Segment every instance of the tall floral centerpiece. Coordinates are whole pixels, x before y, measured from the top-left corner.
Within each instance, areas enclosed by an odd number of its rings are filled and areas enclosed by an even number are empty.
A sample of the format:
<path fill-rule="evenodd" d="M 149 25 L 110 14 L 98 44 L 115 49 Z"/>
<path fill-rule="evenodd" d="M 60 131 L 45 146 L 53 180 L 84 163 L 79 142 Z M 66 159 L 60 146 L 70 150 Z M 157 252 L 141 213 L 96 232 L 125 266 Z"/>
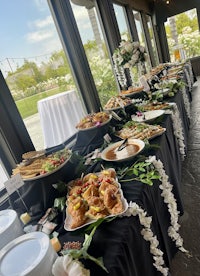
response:
<path fill-rule="evenodd" d="M 134 77 L 133 73 L 131 69 L 136 65 L 138 69 L 140 74 L 145 74 L 146 69 L 145 68 L 145 63 L 147 55 L 145 48 L 141 46 L 139 42 L 133 42 L 122 40 L 120 43 L 119 47 L 114 51 L 113 56 L 114 68 L 119 82 L 122 88 L 124 88 L 128 86 L 131 86 L 134 81 Z"/>

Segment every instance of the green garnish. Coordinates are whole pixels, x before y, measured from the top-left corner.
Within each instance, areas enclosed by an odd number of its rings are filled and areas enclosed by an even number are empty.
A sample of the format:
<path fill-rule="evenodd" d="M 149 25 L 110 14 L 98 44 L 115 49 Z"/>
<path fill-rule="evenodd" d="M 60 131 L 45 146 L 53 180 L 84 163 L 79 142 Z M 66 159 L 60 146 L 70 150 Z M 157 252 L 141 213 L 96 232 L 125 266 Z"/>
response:
<path fill-rule="evenodd" d="M 127 182 L 135 180 L 139 181 L 145 184 L 147 184 L 151 186 L 153 185 L 153 180 L 158 179 L 160 179 L 160 176 L 158 172 L 155 168 L 152 163 L 144 161 L 141 162 L 137 161 L 131 166 L 126 168 L 122 171 L 121 172 L 120 178 L 120 182 Z M 127 178 L 128 175 L 129 178 Z"/>

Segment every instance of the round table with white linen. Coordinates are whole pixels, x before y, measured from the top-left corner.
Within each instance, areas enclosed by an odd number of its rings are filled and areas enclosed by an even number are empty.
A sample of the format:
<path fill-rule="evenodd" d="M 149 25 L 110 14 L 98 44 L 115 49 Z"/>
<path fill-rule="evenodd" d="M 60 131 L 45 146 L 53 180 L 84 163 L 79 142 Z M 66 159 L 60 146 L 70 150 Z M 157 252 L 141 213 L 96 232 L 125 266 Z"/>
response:
<path fill-rule="evenodd" d="M 38 101 L 37 105 L 41 123 L 42 130 L 44 138 L 44 144 L 45 148 L 52 147 L 60 144 L 73 135 L 77 131 L 75 126 L 80 120 L 82 118 L 85 116 L 85 112 L 81 102 L 75 90 L 68 91 L 51 96 Z"/>

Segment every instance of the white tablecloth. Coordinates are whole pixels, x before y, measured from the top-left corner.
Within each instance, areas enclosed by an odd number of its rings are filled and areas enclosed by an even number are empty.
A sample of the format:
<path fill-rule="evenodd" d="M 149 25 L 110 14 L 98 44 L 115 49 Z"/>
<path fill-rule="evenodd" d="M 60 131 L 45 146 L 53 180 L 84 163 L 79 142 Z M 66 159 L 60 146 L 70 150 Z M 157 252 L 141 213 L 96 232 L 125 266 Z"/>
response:
<path fill-rule="evenodd" d="M 85 116 L 85 112 L 78 96 L 74 90 L 69 91 L 65 92 L 54 95 L 38 101 L 37 105 L 41 123 L 42 130 L 44 137 L 44 144 L 46 148 L 58 145 L 65 141 L 77 131 L 75 127 L 78 122 Z"/>

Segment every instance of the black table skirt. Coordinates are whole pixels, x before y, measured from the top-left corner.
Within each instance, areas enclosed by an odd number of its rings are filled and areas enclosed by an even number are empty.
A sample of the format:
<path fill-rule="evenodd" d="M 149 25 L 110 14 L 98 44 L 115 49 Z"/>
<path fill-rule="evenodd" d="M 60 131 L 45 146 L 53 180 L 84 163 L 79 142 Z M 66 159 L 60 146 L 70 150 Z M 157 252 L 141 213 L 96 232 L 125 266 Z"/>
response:
<path fill-rule="evenodd" d="M 161 275 L 153 265 L 153 259 L 150 250 L 150 246 L 149 242 L 145 241 L 140 233 L 142 228 L 138 216 L 134 217 L 128 217 L 118 218 L 111 222 L 102 224 L 97 230 L 89 250 L 90 254 L 96 257 L 103 257 L 104 263 L 109 272 L 109 275 L 115 276 L 139 276 L 143 275 L 148 276 Z M 139 182 L 134 181 L 121 183 L 122 188 L 124 195 L 128 202 L 131 201 L 135 202 L 147 212 L 147 215 L 152 217 L 152 230 L 159 240 L 159 247 L 164 253 L 163 257 L 166 265 L 169 266 L 170 262 L 177 251 L 177 247 L 168 235 L 168 228 L 170 225 L 170 216 L 167 207 L 161 195 L 161 191 L 159 187 L 159 181 L 155 181 L 153 186 L 146 185 Z M 162 126 L 166 128 L 166 132 L 162 135 L 152 140 L 151 143 L 160 146 L 159 149 L 150 151 L 145 155 L 154 155 L 162 161 L 165 170 L 171 184 L 173 184 L 173 192 L 177 202 L 178 210 L 182 216 L 184 210 L 181 198 L 181 166 L 182 164 L 179 146 L 177 139 L 174 135 L 174 126 L 170 115 L 164 115 Z M 179 91 L 172 100 L 177 104 L 183 124 L 184 137 L 186 142 L 189 129 L 189 123 L 183 103 L 182 95 Z M 59 236 L 62 242 L 70 240 L 78 240 L 83 239 L 83 233 L 80 231 L 71 232 L 63 231 L 63 235 Z M 96 265 L 87 261 L 85 263 L 86 267 L 90 268 L 92 276 L 103 276 L 108 274 Z M 99 162 L 92 170 L 97 171 L 100 169 Z"/>
<path fill-rule="evenodd" d="M 96 257 L 103 257 L 104 263 L 111 276 L 150 276 L 161 275 L 153 265 L 153 258 L 150 252 L 150 246 L 149 242 L 145 241 L 141 233 L 142 227 L 140 224 L 138 216 L 134 217 L 128 217 L 118 218 L 108 223 L 103 223 L 97 230 L 95 234 L 89 250 L 90 254 Z M 146 214 L 152 217 L 152 231 L 157 236 L 159 243 L 159 247 L 164 253 L 163 257 L 166 265 L 169 266 L 170 262 L 177 251 L 175 244 L 169 237 L 167 232 L 170 225 L 170 216 L 166 205 L 163 200 L 159 186 L 159 181 L 155 181 L 154 186 L 149 186 L 136 181 L 131 182 L 125 182 L 121 184 L 124 195 L 128 202 L 135 202 L 148 213 Z M 181 216 L 184 211 L 183 204 L 181 198 L 181 166 L 182 164 L 179 146 L 177 139 L 174 135 L 174 128 L 171 115 L 163 115 L 162 127 L 166 127 L 166 132 L 160 136 L 152 140 L 151 144 L 159 145 L 158 149 L 151 150 L 144 152 L 145 156 L 154 155 L 163 162 L 164 168 L 169 178 L 170 183 L 173 185 L 173 192 L 176 199 L 179 212 Z M 41 213 L 37 212 L 37 205 L 41 202 L 45 202 L 44 211 L 48 207 L 52 206 L 53 199 L 49 200 L 49 187 L 56 181 L 50 178 L 46 193 L 40 192 L 40 189 L 45 189 L 43 184 L 40 188 L 39 183 L 29 183 L 31 187 L 37 185 L 38 189 L 33 188 L 29 189 L 24 186 L 20 189 L 22 198 L 27 203 L 31 197 L 33 214 L 42 216 Z M 77 134 L 77 142 L 74 147 L 83 153 L 87 153 L 100 146 L 103 142 L 103 137 L 109 130 L 108 126 L 104 127 L 100 136 L 95 129 L 89 140 L 84 132 Z M 179 110 L 183 128 L 185 143 L 186 145 L 189 128 L 189 120 L 185 109 L 181 92 L 179 92 L 170 100 L 176 103 Z M 69 241 L 83 241 L 84 235 L 84 227 L 80 230 L 69 232 L 63 229 L 63 223 L 59 229 L 61 243 Z M 88 261 L 83 262 L 91 271 L 91 276 L 102 276 L 109 275 L 96 265 Z M 62 181 L 75 178 L 74 172 L 76 168 L 72 166 L 69 171 L 65 171 L 66 177 L 62 177 Z M 92 168 L 88 166 L 88 171 L 84 171 L 85 174 L 91 171 L 99 171 L 101 168 L 100 164 L 105 162 L 101 161 L 96 163 Z M 23 206 L 20 206 L 20 213 L 24 212 Z M 12 203 L 18 205 L 14 198 Z M 111 168 L 116 165 L 111 164 Z M 64 213 L 63 222 L 65 218 Z"/>

